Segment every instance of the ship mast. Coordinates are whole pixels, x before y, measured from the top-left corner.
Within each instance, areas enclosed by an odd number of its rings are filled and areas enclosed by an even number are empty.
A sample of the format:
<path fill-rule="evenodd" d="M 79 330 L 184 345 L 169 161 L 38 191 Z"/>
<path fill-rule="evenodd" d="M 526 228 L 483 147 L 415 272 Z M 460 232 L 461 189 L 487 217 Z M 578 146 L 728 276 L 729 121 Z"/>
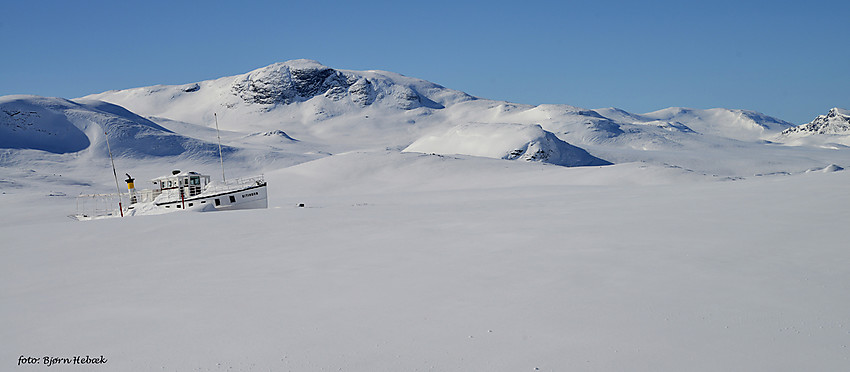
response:
<path fill-rule="evenodd" d="M 119 206 L 119 211 L 122 218 L 123 216 L 123 209 L 121 197 L 121 192 L 114 163 L 114 161 L 108 139 L 108 134 L 106 131 L 104 132 L 105 136 L 108 150 L 111 162 L 116 184 L 116 188 L 118 192 Z"/>
<path fill-rule="evenodd" d="M 222 173 L 222 179 L 224 183 L 226 183 L 225 174 L 223 164 L 223 159 L 221 146 L 221 142 L 218 124 L 217 119 L 217 115 L 218 114 L 214 113 L 216 129 L 217 133 L 218 143 Z"/>

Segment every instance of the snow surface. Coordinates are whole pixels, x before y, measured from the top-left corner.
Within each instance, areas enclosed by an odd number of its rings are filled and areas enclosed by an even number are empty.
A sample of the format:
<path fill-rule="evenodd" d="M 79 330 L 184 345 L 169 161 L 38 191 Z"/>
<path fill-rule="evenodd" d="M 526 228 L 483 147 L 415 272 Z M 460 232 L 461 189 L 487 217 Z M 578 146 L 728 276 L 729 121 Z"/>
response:
<path fill-rule="evenodd" d="M 388 72 L 335 70 L 309 60 L 277 64 L 242 75 L 203 82 L 113 91 L 75 100 L 27 96 L 0 97 L 0 327 L 0 370 L 67 371 L 491 370 L 666 371 L 768 370 L 850 370 L 850 251 L 846 250 L 850 151 L 836 141 L 841 135 L 797 134 L 802 143 L 782 136 L 784 122 L 749 111 L 670 109 L 644 115 L 613 109 L 589 110 L 566 105 L 522 105 L 473 97 L 428 82 Z M 219 176 L 214 113 L 218 113 L 228 178 L 265 173 L 269 196 L 269 209 L 207 213 L 190 211 L 79 222 L 65 217 L 75 211 L 77 195 L 116 191 L 103 133 L 108 133 L 119 174 L 131 173 L 138 188 L 175 169 Z M 545 151 L 577 148 L 616 165 L 567 167 L 544 162 L 497 159 L 520 148 L 525 156 L 536 146 Z M 108 358 L 106 366 L 17 365 L 19 357 L 72 357 L 77 355 Z M 248 102 L 264 91 L 280 102 Z M 143 149 L 166 145 L 164 154 Z"/>
<path fill-rule="evenodd" d="M 849 217 L 848 172 L 753 178 L 734 182 L 710 181 L 673 168 L 628 164 L 597 168 L 567 168 L 543 164 L 378 151 L 342 154 L 268 173 L 270 209 L 211 213 L 185 213 L 79 222 L 62 217 L 74 204 L 71 196 L 46 196 L 56 183 L 3 193 L 0 232 L 4 239 L 0 260 L 0 325 L 4 330 L 0 359 L 10 371 L 19 356 L 103 355 L 110 361 L 104 370 L 133 371 L 166 370 L 550 370 L 842 370 L 850 367 L 849 271 L 845 224 Z M 28 370 L 79 370 L 80 366 L 34 366 Z"/>

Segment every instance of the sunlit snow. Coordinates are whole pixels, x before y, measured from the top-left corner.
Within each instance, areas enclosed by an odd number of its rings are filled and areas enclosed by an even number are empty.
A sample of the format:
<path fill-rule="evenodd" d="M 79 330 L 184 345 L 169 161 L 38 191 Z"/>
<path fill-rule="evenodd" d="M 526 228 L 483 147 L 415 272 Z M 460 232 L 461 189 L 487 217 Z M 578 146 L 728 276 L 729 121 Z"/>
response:
<path fill-rule="evenodd" d="M 178 86 L 160 86 L 107 92 L 77 100 L 28 96 L 0 96 L 0 370 L 207 371 L 354 370 L 598 371 L 843 370 L 850 368 L 850 250 L 846 249 L 850 201 L 847 147 L 811 134 L 782 135 L 791 124 L 750 111 L 669 109 L 643 115 L 612 109 L 588 110 L 565 105 L 527 106 L 479 98 L 390 72 L 337 70 L 304 60 L 277 64 L 243 75 Z M 221 176 L 214 113 L 219 117 L 227 178 L 264 173 L 270 208 L 227 212 L 183 212 L 81 221 L 72 220 L 79 194 L 108 193 L 117 190 L 104 140 L 109 135 L 118 174 L 131 173 L 139 186 L 174 169 Z M 43 364 L 43 357 L 106 357 L 105 365 Z M 40 364 L 17 365 L 22 357 L 36 357 Z M 550 162 L 532 156 L 547 150 Z"/>

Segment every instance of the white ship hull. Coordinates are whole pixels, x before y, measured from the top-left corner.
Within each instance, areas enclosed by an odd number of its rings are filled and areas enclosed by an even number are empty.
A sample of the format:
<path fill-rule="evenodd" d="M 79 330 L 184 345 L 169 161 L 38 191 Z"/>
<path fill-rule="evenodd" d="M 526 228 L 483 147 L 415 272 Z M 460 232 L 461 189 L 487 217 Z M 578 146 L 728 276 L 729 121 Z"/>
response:
<path fill-rule="evenodd" d="M 84 220 L 132 215 L 147 215 L 167 213 L 179 211 L 204 211 L 257 209 L 268 208 L 267 185 L 262 176 L 231 180 L 227 182 L 211 182 L 210 177 L 194 172 L 182 173 L 175 170 L 172 175 L 158 178 L 152 181 L 158 188 L 139 190 L 134 188 L 134 179 L 127 175 L 128 194 L 122 198 L 130 202 L 123 205 L 125 209 L 121 210 L 112 207 L 121 205 L 122 196 L 118 194 L 81 195 L 78 199 L 76 214 L 69 216 L 78 220 Z"/>
<path fill-rule="evenodd" d="M 264 184 L 228 191 L 223 191 L 206 193 L 188 198 L 168 200 L 159 200 L 152 203 L 158 209 L 164 211 L 169 211 L 185 209 L 224 210 L 259 209 L 268 207 L 267 196 L 267 188 L 265 182 Z"/>
<path fill-rule="evenodd" d="M 226 183 L 209 182 L 208 177 L 192 172 L 185 174 L 179 174 L 154 180 L 155 184 L 167 186 L 156 190 L 133 190 L 129 211 L 130 215 L 158 214 L 184 210 L 206 211 L 227 210 L 259 209 L 268 207 L 267 192 L 267 184 L 261 176 L 251 178 L 231 180 Z M 196 178 L 197 183 L 191 184 L 192 178 Z M 185 182 L 179 183 L 179 178 Z M 171 183 L 166 182 L 170 179 Z"/>

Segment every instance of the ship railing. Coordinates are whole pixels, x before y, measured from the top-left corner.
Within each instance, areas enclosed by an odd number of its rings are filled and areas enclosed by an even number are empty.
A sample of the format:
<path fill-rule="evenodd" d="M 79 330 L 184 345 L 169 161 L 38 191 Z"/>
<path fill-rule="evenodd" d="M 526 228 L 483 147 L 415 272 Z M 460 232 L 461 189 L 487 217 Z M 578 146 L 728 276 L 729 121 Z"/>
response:
<path fill-rule="evenodd" d="M 231 179 L 224 182 L 212 182 L 203 191 L 204 194 L 211 193 L 217 193 L 224 192 L 246 188 L 254 186 L 260 186 L 265 184 L 264 175 L 259 175 L 259 176 Z"/>
<path fill-rule="evenodd" d="M 108 193 L 104 194 L 81 194 L 76 197 L 76 213 L 68 217 L 80 220 L 86 220 L 110 217 L 119 217 L 121 213 L 119 206 L 122 199 L 125 201 L 126 195 L 120 195 L 116 193 Z M 128 205 L 123 205 L 125 211 Z"/>
<path fill-rule="evenodd" d="M 145 189 L 141 190 L 135 190 L 135 199 L 136 197 L 135 203 L 144 203 L 153 202 L 155 198 L 162 193 L 162 190 L 154 189 Z"/>

